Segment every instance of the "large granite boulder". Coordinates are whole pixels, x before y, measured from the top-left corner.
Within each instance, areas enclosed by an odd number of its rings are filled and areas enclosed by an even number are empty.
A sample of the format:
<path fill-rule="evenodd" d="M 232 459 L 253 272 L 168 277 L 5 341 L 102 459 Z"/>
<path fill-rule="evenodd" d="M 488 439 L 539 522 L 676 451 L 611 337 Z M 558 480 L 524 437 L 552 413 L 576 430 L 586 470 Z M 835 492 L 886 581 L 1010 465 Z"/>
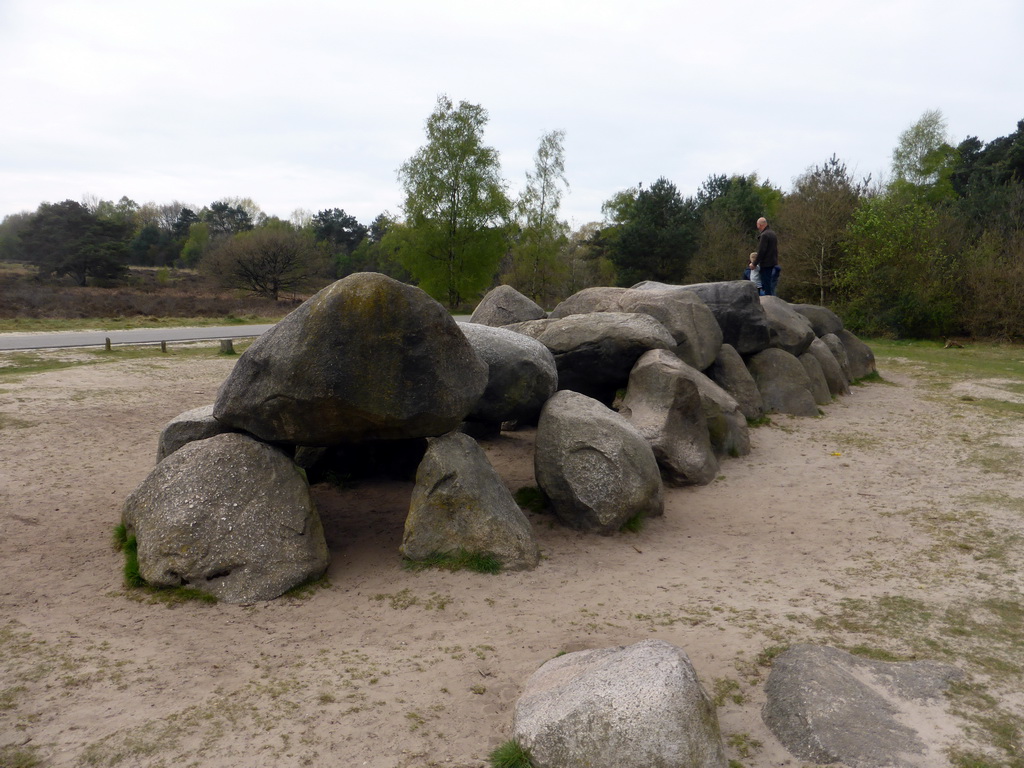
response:
<path fill-rule="evenodd" d="M 547 314 L 539 305 L 509 285 L 502 285 L 493 289 L 486 294 L 477 306 L 470 318 L 470 323 L 480 324 L 495 327 L 508 325 L 513 323 L 544 318 Z"/>
<path fill-rule="evenodd" d="M 840 365 L 830 348 L 821 338 L 815 338 L 810 345 L 806 354 L 813 355 L 817 360 L 828 386 L 830 393 L 834 396 L 849 394 L 848 378 L 844 374 Z"/>
<path fill-rule="evenodd" d="M 487 369 L 447 310 L 421 290 L 376 273 L 359 273 L 343 278 L 316 294 L 262 335 L 242 354 L 218 393 L 213 414 L 220 422 L 270 442 L 314 446 L 374 439 L 396 439 L 435 436 L 454 430 L 476 404 L 487 383 Z"/>
<path fill-rule="evenodd" d="M 213 403 L 181 413 L 166 424 L 159 435 L 156 464 L 187 443 L 208 438 L 231 430 L 213 417 Z"/>
<path fill-rule="evenodd" d="M 829 405 L 832 401 L 832 395 L 822 368 L 817 358 L 808 351 L 798 357 L 807 374 L 810 386 L 810 390 L 816 404 L 821 405 Z"/>
<path fill-rule="evenodd" d="M 766 699 L 761 718 L 778 739 L 798 760 L 821 764 L 840 763 L 858 768 L 929 768 L 948 763 L 944 745 L 917 732 L 912 724 L 922 718 L 922 705 L 934 708 L 933 719 L 944 717 L 944 693 L 950 683 L 964 675 L 956 668 L 932 661 L 884 662 L 859 657 L 831 647 L 798 644 L 775 658 L 765 689 Z"/>
<path fill-rule="evenodd" d="M 533 338 L 507 329 L 464 322 L 460 327 L 473 348 L 488 367 L 488 381 L 483 394 L 466 418 L 473 421 L 498 424 L 508 421 L 535 423 L 543 404 L 557 390 L 558 374 L 554 356 L 547 347 Z"/>
<path fill-rule="evenodd" d="M 746 419 L 755 420 L 764 414 L 763 400 L 755 382 L 742 358 L 731 345 L 723 344 L 713 364 L 705 372 L 708 377 L 733 397 Z"/>
<path fill-rule="evenodd" d="M 710 437 L 712 447 L 719 456 L 731 456 L 735 457 L 748 454 L 750 450 L 749 428 L 745 416 L 736 400 L 726 391 L 705 374 L 693 368 L 669 353 L 662 352 L 661 357 L 665 365 L 673 368 L 677 375 L 690 379 L 697 386 Z"/>
<path fill-rule="evenodd" d="M 606 287 L 586 288 L 569 297 L 554 308 L 549 316 L 555 318 L 594 312 L 611 312 L 644 313 L 659 321 L 674 338 L 676 346 L 673 350 L 681 359 L 699 370 L 707 368 L 713 361 L 722 343 L 722 332 L 713 314 L 697 294 L 672 288 L 642 290 Z"/>
<path fill-rule="evenodd" d="M 209 593 L 228 603 L 249 603 L 274 599 L 293 587 L 323 574 L 330 559 L 321 523 L 303 472 L 281 451 L 242 434 L 230 433 L 188 443 L 164 459 L 126 500 L 121 517 L 129 536 L 136 537 L 140 575 L 150 585 L 160 587 L 188 586 Z"/>
<path fill-rule="evenodd" d="M 866 377 L 877 371 L 873 353 L 867 345 L 848 330 L 844 329 L 835 334 L 845 349 L 849 364 L 851 380 L 858 380 Z"/>
<path fill-rule="evenodd" d="M 770 346 L 782 349 L 797 357 L 803 354 L 810 345 L 815 336 L 809 320 L 804 315 L 797 312 L 785 301 L 775 296 L 765 296 L 761 298 L 761 303 L 767 317 L 770 334 Z"/>
<path fill-rule="evenodd" d="M 530 753 L 535 768 L 725 768 L 727 764 L 716 712 L 684 650 L 660 640 L 646 640 L 630 646 L 579 651 L 554 658 L 539 668 L 528 680 L 515 708 L 512 737 Z"/>
<path fill-rule="evenodd" d="M 747 280 L 739 280 L 676 286 L 650 281 L 642 282 L 632 287 L 642 290 L 662 290 L 671 289 L 691 291 L 700 297 L 715 317 L 723 333 L 723 343 L 731 344 L 744 358 L 768 347 L 770 340 L 767 318 L 759 300 L 758 290 L 755 284 Z"/>
<path fill-rule="evenodd" d="M 796 357 L 780 349 L 769 348 L 751 357 L 748 361 L 748 368 L 762 396 L 766 412 L 773 412 L 810 417 L 819 415 L 818 408 L 811 391 L 811 383 L 804 367 Z"/>
<path fill-rule="evenodd" d="M 617 390 L 625 386 L 630 372 L 637 359 L 648 350 L 657 348 L 672 349 L 677 343 L 663 325 L 647 314 L 638 313 L 599 312 L 573 315 L 564 318 L 539 320 L 511 325 L 508 329 L 534 337 L 547 347 L 554 355 L 559 376 L 558 387 L 578 392 L 610 404 Z"/>
<path fill-rule="evenodd" d="M 815 334 L 819 338 L 830 333 L 838 333 L 844 327 L 840 318 L 831 310 L 822 306 L 807 304 L 789 304 L 792 309 L 806 317 L 810 323 Z"/>
<path fill-rule="evenodd" d="M 641 357 L 631 372 L 626 393 L 618 409 L 651 445 L 665 482 L 672 485 L 708 484 L 717 476 L 719 465 L 712 446 L 698 385 L 679 371 L 684 363 L 667 350 L 652 350 Z"/>
<path fill-rule="evenodd" d="M 465 434 L 454 432 L 444 436 L 429 439 L 427 451 L 417 473 L 401 546 L 402 555 L 411 560 L 425 560 L 434 555 L 464 552 L 493 556 L 508 570 L 532 569 L 539 562 L 539 550 L 527 519 L 475 440 Z"/>
<path fill-rule="evenodd" d="M 555 517 L 570 527 L 606 534 L 614 533 L 633 517 L 654 516 L 663 514 L 663 488 L 658 466 L 652 449 L 643 436 L 624 417 L 591 398 L 570 390 L 561 390 L 549 399 L 541 413 L 535 440 L 535 474 L 538 485 L 549 498 Z"/>
<path fill-rule="evenodd" d="M 833 355 L 840 367 L 842 373 L 848 383 L 853 381 L 851 374 L 849 359 L 845 346 L 836 334 L 827 334 L 819 339 L 825 344 Z"/>

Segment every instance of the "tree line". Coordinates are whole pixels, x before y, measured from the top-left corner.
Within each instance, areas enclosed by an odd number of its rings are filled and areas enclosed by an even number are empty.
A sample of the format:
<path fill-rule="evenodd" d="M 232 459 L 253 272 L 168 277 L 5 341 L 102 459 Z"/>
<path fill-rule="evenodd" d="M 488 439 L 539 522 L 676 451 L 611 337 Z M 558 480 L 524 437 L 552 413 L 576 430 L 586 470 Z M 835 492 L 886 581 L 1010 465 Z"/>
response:
<path fill-rule="evenodd" d="M 643 280 L 684 283 L 739 279 L 750 252 L 756 249 L 756 219 L 766 216 L 779 236 L 782 276 L 777 293 L 788 301 L 819 304 L 836 309 L 850 328 L 862 334 L 928 338 L 968 335 L 1014 339 L 1024 336 L 1024 314 L 1017 288 L 1024 258 L 1024 119 L 1012 134 L 985 142 L 973 136 L 953 145 L 940 111 L 928 111 L 896 139 L 889 179 L 858 178 L 836 155 L 806 169 L 786 192 L 756 175 L 710 175 L 692 195 L 684 195 L 667 177 L 614 193 L 602 206 L 603 219 L 572 230 L 559 214 L 566 189 L 564 131 L 542 133 L 533 164 L 516 196 L 502 175 L 499 153 L 483 141 L 489 114 L 481 106 L 441 96 L 425 124 L 426 142 L 397 172 L 404 196 L 400 216 L 384 212 L 365 225 L 339 207 L 314 213 L 298 209 L 286 220 L 264 214 L 250 198 L 221 199 L 201 208 L 177 202 L 163 205 L 93 199 L 41 204 L 36 211 L 7 216 L 0 225 L 0 259 L 33 263 L 41 277 L 111 285 L 124 277 L 128 265 L 201 269 L 221 286 L 273 297 L 317 288 L 355 271 L 377 271 L 417 285 L 453 309 L 469 308 L 492 286 L 507 283 L 546 307 L 583 288 L 596 285 L 631 285 Z"/>

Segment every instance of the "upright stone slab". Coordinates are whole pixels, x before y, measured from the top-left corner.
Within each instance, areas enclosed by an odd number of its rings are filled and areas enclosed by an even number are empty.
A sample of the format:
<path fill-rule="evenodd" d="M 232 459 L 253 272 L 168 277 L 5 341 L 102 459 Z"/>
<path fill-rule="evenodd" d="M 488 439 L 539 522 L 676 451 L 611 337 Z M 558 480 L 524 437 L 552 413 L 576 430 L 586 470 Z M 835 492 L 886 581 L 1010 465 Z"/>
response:
<path fill-rule="evenodd" d="M 539 550 L 527 519 L 475 440 L 465 434 L 454 432 L 444 436 L 429 439 L 427 451 L 417 473 L 401 547 L 403 555 L 412 560 L 424 560 L 438 554 L 455 554 L 462 551 L 495 557 L 507 570 L 533 569 L 539 561 Z"/>
<path fill-rule="evenodd" d="M 455 429 L 477 403 L 487 383 L 487 369 L 449 313 L 423 291 L 376 273 L 358 273 L 337 281 L 309 299 L 265 333 L 245 351 L 218 392 L 213 415 L 221 422 L 270 442 L 309 446 L 321 446 L 372 439 L 401 439 L 440 435 Z"/>
<path fill-rule="evenodd" d="M 748 368 L 762 395 L 766 412 L 777 412 L 793 415 L 811 417 L 819 415 L 818 408 L 811 391 L 811 382 L 804 367 L 796 357 L 780 349 L 771 348 L 754 355 L 748 362 Z"/>
<path fill-rule="evenodd" d="M 542 412 L 535 440 L 535 475 L 539 486 L 549 498 L 556 517 L 570 527 L 605 534 L 614 533 L 633 517 L 662 515 L 663 511 L 663 488 L 658 466 L 652 449 L 643 436 L 622 416 L 594 399 L 569 390 L 561 390 L 549 399 Z"/>
<path fill-rule="evenodd" d="M 329 555 L 321 523 L 303 472 L 281 451 L 245 435 L 230 433 L 188 443 L 164 459 L 126 500 L 121 517 L 129 536 L 136 537 L 140 576 L 151 585 L 161 587 L 186 586 L 210 593 L 229 603 L 247 603 L 270 600 L 305 581 L 322 575 L 328 566 Z"/>
<path fill-rule="evenodd" d="M 705 374 L 734 398 L 744 416 L 749 420 L 757 419 L 764 414 L 764 405 L 762 397 L 752 376 L 744 363 L 742 358 L 731 345 L 723 344 L 713 364 Z"/>
<path fill-rule="evenodd" d="M 497 327 L 508 325 L 513 323 L 540 319 L 546 316 L 545 311 L 535 302 L 512 287 L 507 285 L 502 285 L 493 289 L 486 294 L 475 309 L 470 319 L 471 323 Z"/>

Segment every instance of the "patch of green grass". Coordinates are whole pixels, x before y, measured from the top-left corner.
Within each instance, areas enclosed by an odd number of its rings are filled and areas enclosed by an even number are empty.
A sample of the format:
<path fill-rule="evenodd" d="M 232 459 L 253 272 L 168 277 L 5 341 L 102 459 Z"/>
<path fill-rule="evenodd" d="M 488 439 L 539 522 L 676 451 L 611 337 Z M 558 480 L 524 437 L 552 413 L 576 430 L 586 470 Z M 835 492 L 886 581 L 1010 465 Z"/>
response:
<path fill-rule="evenodd" d="M 502 564 L 493 554 L 485 553 L 471 552 L 461 549 L 454 552 L 446 553 L 435 553 L 422 560 L 404 560 L 404 566 L 411 570 L 421 570 L 431 568 L 453 571 L 467 570 L 487 574 L 498 574 L 502 569 Z"/>
<path fill-rule="evenodd" d="M 644 528 L 646 520 L 646 515 L 642 513 L 637 513 L 620 526 L 620 532 L 638 533 Z"/>
<path fill-rule="evenodd" d="M 864 386 L 873 383 L 889 383 L 882 377 L 880 373 L 876 370 L 861 378 L 855 379 L 850 382 L 851 386 Z"/>
<path fill-rule="evenodd" d="M 519 507 L 535 513 L 543 513 L 548 510 L 549 502 L 545 493 L 539 488 L 535 486 L 525 486 L 518 489 L 513 496 L 515 501 Z"/>
<path fill-rule="evenodd" d="M 158 587 L 151 585 L 141 576 L 138 555 L 138 548 L 135 536 L 130 536 L 124 524 L 120 523 L 115 527 L 112 537 L 114 549 L 123 553 L 125 561 L 123 570 L 125 586 L 137 594 L 149 597 L 151 602 L 160 602 L 172 607 L 181 603 L 193 601 L 209 603 L 218 603 L 217 597 L 207 592 L 188 586 L 167 587 Z"/>
<path fill-rule="evenodd" d="M 765 648 L 760 651 L 755 658 L 755 664 L 760 667 L 771 667 L 775 658 L 790 648 L 788 645 L 773 645 Z"/>
<path fill-rule="evenodd" d="M 308 599 L 318 592 L 325 589 L 329 589 L 331 585 L 328 577 L 326 573 L 318 577 L 310 579 L 291 588 L 284 593 L 283 597 L 299 600 L 303 600 Z"/>
<path fill-rule="evenodd" d="M 37 747 L 31 745 L 27 746 L 21 746 L 9 745 L 0 747 L 0 765 L 4 768 L 32 768 L 43 765 L 43 759 L 40 755 Z"/>
<path fill-rule="evenodd" d="M 740 684 L 737 680 L 730 678 L 716 678 L 713 682 L 713 691 L 712 700 L 715 707 L 722 707 L 727 701 L 731 701 L 738 706 L 742 704 L 747 700 L 742 691 Z M 745 757 L 749 755 L 742 755 Z"/>
<path fill-rule="evenodd" d="M 514 740 L 510 740 L 501 744 L 491 752 L 488 759 L 492 768 L 534 768 L 531 756 L 527 750 Z"/>
<path fill-rule="evenodd" d="M 736 750 L 739 755 L 744 758 L 752 757 L 762 746 L 762 742 L 752 738 L 747 733 L 732 734 L 727 741 L 729 746 Z"/>
<path fill-rule="evenodd" d="M 766 414 L 761 414 L 763 415 L 753 418 L 747 418 L 748 427 L 754 428 L 764 426 L 768 426 L 772 424 L 771 418 Z"/>

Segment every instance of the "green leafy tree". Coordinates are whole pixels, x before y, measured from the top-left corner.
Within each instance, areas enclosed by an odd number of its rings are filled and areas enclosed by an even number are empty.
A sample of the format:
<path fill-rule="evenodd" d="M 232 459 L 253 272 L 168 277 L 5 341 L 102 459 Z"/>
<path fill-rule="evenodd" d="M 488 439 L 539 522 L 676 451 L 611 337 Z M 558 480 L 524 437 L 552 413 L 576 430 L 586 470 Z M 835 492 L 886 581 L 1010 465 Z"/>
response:
<path fill-rule="evenodd" d="M 784 198 L 777 215 L 779 229 L 785 232 L 786 250 L 785 268 L 787 292 L 789 300 L 825 305 L 834 301 L 837 276 L 845 259 L 844 242 L 845 232 L 861 200 L 867 193 L 870 179 L 856 180 L 843 162 L 833 155 L 827 162 L 810 168 L 795 180 L 792 192 Z"/>
<path fill-rule="evenodd" d="M 33 216 L 33 212 L 24 211 L 18 213 L 6 215 L 0 225 L 0 260 L 9 261 L 21 261 L 26 260 L 22 241 L 20 235 L 27 227 Z"/>
<path fill-rule="evenodd" d="M 723 174 L 710 176 L 701 186 L 696 195 L 696 203 L 700 224 L 700 234 L 698 250 L 690 265 L 686 278 L 693 282 L 717 281 L 738 279 L 746 266 L 749 253 L 756 248 L 756 220 L 762 216 L 772 219 L 781 199 L 781 193 L 768 182 L 760 182 L 756 174 L 727 176 Z"/>
<path fill-rule="evenodd" d="M 41 275 L 70 276 L 77 285 L 84 286 L 89 279 L 117 280 L 126 274 L 128 226 L 100 218 L 76 201 L 67 200 L 56 204 L 43 203 L 20 234 L 25 256 L 36 265 Z"/>
<path fill-rule="evenodd" d="M 909 191 L 922 195 L 928 202 L 935 203 L 951 199 L 955 196 L 952 176 L 958 165 L 958 152 L 948 143 L 947 124 L 941 110 L 928 110 L 911 126 L 901 133 L 892 155 L 893 186 L 909 185 Z"/>
<path fill-rule="evenodd" d="M 933 209 L 915 196 L 898 191 L 864 200 L 854 213 L 843 244 L 848 257 L 838 279 L 846 302 L 843 317 L 853 329 L 872 334 L 894 334 L 901 337 L 928 338 L 948 335 L 956 328 L 957 306 L 952 277 L 955 260 L 947 250 L 939 235 L 939 217 Z"/>
<path fill-rule="evenodd" d="M 202 263 L 202 270 L 226 287 L 243 289 L 254 294 L 278 300 L 283 292 L 301 290 L 327 281 L 330 270 L 330 260 L 325 248 L 317 244 L 309 233 L 297 231 L 284 221 L 275 223 L 238 234 L 205 256 Z"/>
<path fill-rule="evenodd" d="M 512 269 L 505 276 L 505 281 L 540 304 L 550 303 L 562 279 L 563 266 L 558 257 L 567 240 L 568 225 L 557 217 L 564 189 L 568 187 L 564 167 L 564 131 L 553 131 L 542 135 L 534 161 L 534 170 L 526 173 L 527 185 L 516 205 L 520 228 L 512 253 Z"/>
<path fill-rule="evenodd" d="M 255 225 L 251 213 L 243 207 L 233 205 L 226 201 L 217 201 L 202 210 L 199 214 L 199 220 L 208 225 L 209 236 L 214 239 L 230 236 L 253 229 Z"/>
<path fill-rule="evenodd" d="M 198 266 L 209 250 L 211 243 L 210 226 L 207 222 L 197 221 L 188 227 L 188 233 L 180 251 L 179 264 L 185 268 L 194 268 Z"/>
<path fill-rule="evenodd" d="M 483 131 L 489 116 L 482 107 L 462 101 L 456 109 L 449 97 L 441 95 L 426 124 L 427 143 L 399 168 L 398 177 L 404 188 L 405 227 L 394 229 L 388 237 L 411 275 L 426 292 L 455 309 L 466 299 L 474 297 L 491 284 L 506 247 L 505 224 L 511 208 L 501 174 L 498 151 L 483 144 Z"/>
<path fill-rule="evenodd" d="M 652 184 L 649 189 L 639 188 L 631 201 L 629 191 L 618 195 L 606 203 L 605 210 L 613 216 L 612 230 L 609 234 L 609 255 L 616 268 L 619 284 L 628 286 L 643 280 L 666 282 L 682 282 L 690 261 L 696 252 L 699 238 L 699 221 L 696 203 L 693 199 L 684 199 L 673 183 L 662 177 Z"/>

